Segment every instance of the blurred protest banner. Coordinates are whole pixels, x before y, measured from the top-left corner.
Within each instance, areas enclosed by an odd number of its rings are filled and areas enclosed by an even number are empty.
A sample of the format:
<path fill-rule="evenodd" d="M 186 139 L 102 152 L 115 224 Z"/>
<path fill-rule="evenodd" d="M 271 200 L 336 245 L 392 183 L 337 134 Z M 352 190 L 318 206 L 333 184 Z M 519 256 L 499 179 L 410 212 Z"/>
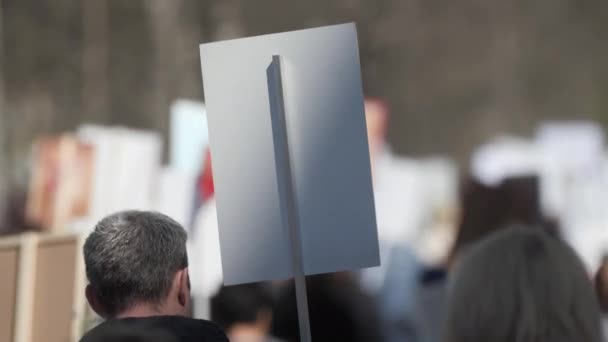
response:
<path fill-rule="evenodd" d="M 158 183 L 164 184 L 171 181 L 171 174 L 163 178 L 161 167 L 163 142 L 159 134 L 154 132 L 120 127 L 92 125 L 87 124 L 79 127 L 76 134 L 66 134 L 38 139 L 34 145 L 32 163 L 32 174 L 30 180 L 26 212 L 28 222 L 43 231 L 60 232 L 89 232 L 102 217 L 118 210 L 133 209 L 150 210 L 154 208 L 165 209 L 156 197 L 162 189 Z"/>
<path fill-rule="evenodd" d="M 94 151 L 92 146 L 82 142 L 72 135 L 64 135 L 54 137 L 44 138 L 35 143 L 33 163 L 27 207 L 27 213 L 28 221 L 48 231 L 58 231 L 64 229 L 66 224 L 73 218 L 86 216 L 89 209 L 93 178 L 93 163 Z"/>
<path fill-rule="evenodd" d="M 542 196 L 545 210 L 559 219 L 564 237 L 580 255 L 590 273 L 595 272 L 608 248 L 608 213 L 605 209 L 605 204 L 608 199 L 608 175 L 606 167 L 606 155 L 604 130 L 600 125 L 591 121 L 550 121 L 542 124 L 536 131 L 535 142 L 541 152 Z"/>
<path fill-rule="evenodd" d="M 92 184 L 90 209 L 87 216 L 73 222 L 66 228 L 70 231 L 83 232 L 90 232 L 98 221 L 106 215 L 120 210 L 131 209 L 149 210 L 153 208 L 161 171 L 162 149 L 163 144 L 160 134 L 152 131 L 131 129 L 122 127 L 93 125 L 88 124 L 78 127 L 77 134 L 79 140 L 94 147 L 93 170 L 94 175 Z"/>
<path fill-rule="evenodd" d="M 77 341 L 81 336 L 84 326 L 86 304 L 84 296 L 85 278 L 84 264 L 80 255 L 83 239 L 77 235 L 51 235 L 30 233 L 0 240 L 0 263 L 3 279 L 0 289 L 0 337 L 2 341 L 23 342 L 35 342 L 39 341 L 52 342 Z"/>
<path fill-rule="evenodd" d="M 183 99 L 179 99 L 172 103 L 170 111 L 170 168 L 184 172 L 195 173 L 199 172 L 204 162 L 203 153 L 207 147 L 208 143 L 208 132 L 206 110 L 205 105 L 201 102 Z"/>

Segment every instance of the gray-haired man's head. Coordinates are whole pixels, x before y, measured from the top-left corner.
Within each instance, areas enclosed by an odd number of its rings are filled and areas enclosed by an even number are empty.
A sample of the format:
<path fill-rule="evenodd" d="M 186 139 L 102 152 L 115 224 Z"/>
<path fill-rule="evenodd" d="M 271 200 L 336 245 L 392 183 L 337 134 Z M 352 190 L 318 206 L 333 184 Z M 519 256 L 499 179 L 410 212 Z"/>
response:
<path fill-rule="evenodd" d="M 159 213 L 140 211 L 123 211 L 108 216 L 100 221 L 87 239 L 84 246 L 84 256 L 87 276 L 90 284 L 87 288 L 87 298 L 92 307 L 103 317 L 146 316 L 158 314 L 179 315 L 186 315 L 190 312 L 189 283 L 187 271 L 188 262 L 186 248 L 187 235 L 183 227 L 167 216 Z"/>

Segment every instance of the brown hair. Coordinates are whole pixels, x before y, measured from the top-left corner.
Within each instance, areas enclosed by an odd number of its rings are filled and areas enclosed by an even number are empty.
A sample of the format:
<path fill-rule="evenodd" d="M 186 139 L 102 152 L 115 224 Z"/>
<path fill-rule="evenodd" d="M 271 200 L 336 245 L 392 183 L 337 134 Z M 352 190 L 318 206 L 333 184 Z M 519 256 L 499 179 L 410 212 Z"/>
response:
<path fill-rule="evenodd" d="M 599 301 L 600 306 L 603 312 L 608 313 L 608 254 L 603 259 L 600 267 L 596 275 L 595 280 L 595 285 L 597 294 Z"/>

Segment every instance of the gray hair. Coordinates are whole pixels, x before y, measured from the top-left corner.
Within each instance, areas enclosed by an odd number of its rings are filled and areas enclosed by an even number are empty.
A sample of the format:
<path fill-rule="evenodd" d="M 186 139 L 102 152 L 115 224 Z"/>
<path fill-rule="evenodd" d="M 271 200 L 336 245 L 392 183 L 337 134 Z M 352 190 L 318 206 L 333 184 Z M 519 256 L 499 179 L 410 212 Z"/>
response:
<path fill-rule="evenodd" d="M 110 215 L 101 220 L 86 240 L 83 250 L 87 277 L 91 285 L 97 293 L 98 299 L 109 316 L 113 316 L 138 303 L 161 304 L 169 294 L 174 273 L 188 266 L 186 246 L 187 234 L 181 225 L 169 217 L 159 213 L 133 210 L 120 212 Z"/>

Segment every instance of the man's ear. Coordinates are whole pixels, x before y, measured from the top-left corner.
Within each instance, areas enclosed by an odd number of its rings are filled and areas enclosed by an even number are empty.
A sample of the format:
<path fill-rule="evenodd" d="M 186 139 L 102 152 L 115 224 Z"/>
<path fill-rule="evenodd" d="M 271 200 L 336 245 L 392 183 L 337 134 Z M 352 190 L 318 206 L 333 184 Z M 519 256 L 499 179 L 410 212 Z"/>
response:
<path fill-rule="evenodd" d="M 178 271 L 177 279 L 178 283 L 178 301 L 180 305 L 185 307 L 189 305 L 190 297 L 190 283 L 188 271 L 188 267 Z"/>
<path fill-rule="evenodd" d="M 96 290 L 89 284 L 86 286 L 85 293 L 86 297 L 89 304 L 94 311 L 100 316 L 105 319 L 108 319 L 106 311 L 101 303 L 100 303 L 98 294 Z"/>

